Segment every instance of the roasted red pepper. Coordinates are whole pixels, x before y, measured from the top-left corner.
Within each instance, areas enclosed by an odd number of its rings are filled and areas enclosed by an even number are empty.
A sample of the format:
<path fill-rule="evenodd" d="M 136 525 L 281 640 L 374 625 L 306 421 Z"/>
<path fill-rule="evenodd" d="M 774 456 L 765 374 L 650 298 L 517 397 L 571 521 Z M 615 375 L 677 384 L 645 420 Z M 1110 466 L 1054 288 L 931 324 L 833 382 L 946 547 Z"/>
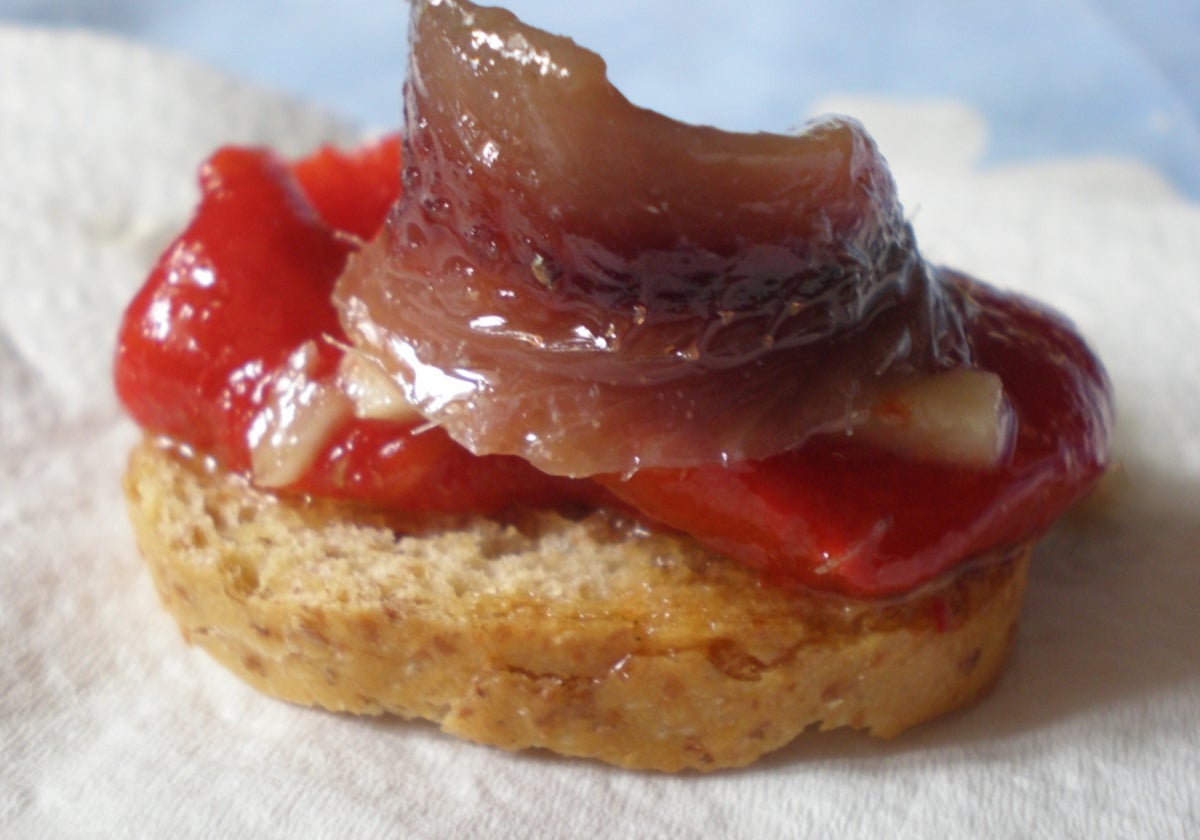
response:
<path fill-rule="evenodd" d="M 381 223 L 399 188 L 399 145 L 393 137 L 349 154 L 326 148 L 289 168 L 268 151 L 230 148 L 217 152 L 201 169 L 202 201 L 191 224 L 164 254 L 129 307 L 120 331 L 114 375 L 118 394 L 133 418 L 148 431 L 173 438 L 214 456 L 228 469 L 245 472 L 251 465 L 249 434 L 274 382 L 286 373 L 289 355 L 308 341 L 318 356 L 309 376 L 319 380 L 333 376 L 345 342 L 329 294 L 358 238 L 368 238 Z M 287 491 L 370 501 L 418 512 L 494 512 L 514 503 L 545 505 L 595 500 L 605 494 L 592 483 L 547 476 L 516 457 L 506 456 L 473 457 L 439 430 L 350 418 L 332 434 L 314 464 Z"/>
<path fill-rule="evenodd" d="M 1030 303 L 951 276 L 967 302 L 970 337 L 978 364 L 1000 375 L 1019 420 L 1013 456 L 998 468 L 983 470 L 918 462 L 842 437 L 826 437 L 762 461 L 679 470 L 644 469 L 631 476 L 570 479 L 547 476 L 515 456 L 473 456 L 437 428 L 349 418 L 335 430 L 305 474 L 282 490 L 395 505 L 410 511 L 496 512 L 509 505 L 601 504 L 610 499 L 604 487 L 654 520 L 686 532 L 780 584 L 812 586 L 870 598 L 904 592 L 974 554 L 1034 537 L 1092 485 L 1107 460 L 1111 405 L 1103 370 L 1067 324 Z M 213 455 L 229 470 L 250 469 L 249 431 L 294 350 L 308 342 L 317 354 L 309 375 L 319 380 L 333 376 L 345 341 L 329 293 L 356 244 L 376 233 L 399 189 L 399 143 L 391 138 L 348 154 L 327 148 L 289 167 L 264 150 L 224 149 L 201 170 L 202 202 L 192 223 L 159 261 L 122 323 L 115 369 L 116 389 L 130 413 L 145 428 Z"/>

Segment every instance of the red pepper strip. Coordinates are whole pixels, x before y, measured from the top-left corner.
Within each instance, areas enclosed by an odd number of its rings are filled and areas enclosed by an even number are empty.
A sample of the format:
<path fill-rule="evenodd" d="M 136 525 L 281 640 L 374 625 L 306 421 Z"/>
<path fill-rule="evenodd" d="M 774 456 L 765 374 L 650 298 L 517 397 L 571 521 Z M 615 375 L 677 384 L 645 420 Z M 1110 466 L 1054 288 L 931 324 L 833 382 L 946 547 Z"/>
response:
<path fill-rule="evenodd" d="M 682 470 L 643 469 L 628 480 L 601 476 L 598 482 L 550 477 L 514 456 L 473 456 L 435 428 L 417 432 L 414 426 L 352 419 L 337 429 L 308 471 L 288 491 L 361 500 L 419 512 L 496 512 L 511 504 L 549 505 L 606 500 L 601 483 L 648 517 L 689 533 L 775 582 L 874 597 L 904 592 L 979 551 L 1031 539 L 1081 495 L 1099 474 L 1107 457 L 1112 408 L 1102 369 L 1067 325 L 1033 305 L 951 277 L 968 302 L 976 353 L 983 366 L 1002 376 L 1021 423 L 1012 463 L 990 472 L 913 462 L 845 439 L 828 438 L 760 462 Z M 149 431 L 185 441 L 237 472 L 250 469 L 248 431 L 293 350 L 313 340 L 319 357 L 311 377 L 332 377 L 345 341 L 329 296 L 356 241 L 374 236 L 398 190 L 399 144 L 391 138 L 348 154 L 327 148 L 289 168 L 265 150 L 223 149 L 201 171 L 202 200 L 194 220 L 162 257 L 130 307 L 121 328 L 115 372 L 118 393 L 134 419 Z"/>
<path fill-rule="evenodd" d="M 248 433 L 275 381 L 286 372 L 288 355 L 313 340 L 318 359 L 310 377 L 329 380 L 336 370 L 346 340 L 329 297 L 357 238 L 369 238 L 381 224 L 398 190 L 399 145 L 392 139 L 349 154 L 326 148 L 290 169 L 267 151 L 229 148 L 217 152 L 201 169 L 202 200 L 193 221 L 165 253 L 126 312 L 119 336 L 114 375 L 118 394 L 133 418 L 149 431 L 182 441 L 217 458 L 228 469 L 247 472 L 251 463 Z M 609 498 L 592 482 L 547 476 L 514 456 L 472 456 L 438 428 L 414 433 L 414 427 L 352 418 L 336 430 L 310 470 L 287 491 L 368 501 L 418 512 L 494 512 L 515 503 L 547 506 Z"/>
<path fill-rule="evenodd" d="M 1113 413 L 1109 386 L 1102 368 L 1068 323 L 1032 303 L 959 277 L 947 277 L 965 296 L 972 342 L 980 366 L 1000 375 L 1019 422 L 1014 453 L 1003 466 L 986 471 L 941 464 L 916 462 L 845 438 L 829 437 L 760 462 L 685 470 L 641 470 L 628 480 L 605 479 L 606 486 L 645 515 L 692 534 L 711 547 L 762 572 L 770 580 L 873 597 L 905 592 L 972 556 L 994 548 L 1022 543 L 1037 536 L 1092 487 L 1107 464 Z"/>

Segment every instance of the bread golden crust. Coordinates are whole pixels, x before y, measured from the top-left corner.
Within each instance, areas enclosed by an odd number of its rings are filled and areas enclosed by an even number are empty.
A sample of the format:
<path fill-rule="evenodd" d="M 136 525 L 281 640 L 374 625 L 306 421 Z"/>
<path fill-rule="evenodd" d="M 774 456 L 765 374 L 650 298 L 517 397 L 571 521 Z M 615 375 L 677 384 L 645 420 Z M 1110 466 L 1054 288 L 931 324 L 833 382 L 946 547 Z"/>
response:
<path fill-rule="evenodd" d="M 328 501 L 279 498 L 148 439 L 132 455 L 124 487 L 138 540 L 161 597 L 187 637 L 257 688 L 283 699 L 339 711 L 427 718 L 462 738 L 510 749 L 538 747 L 627 767 L 669 771 L 740 766 L 788 743 L 808 726 L 863 728 L 884 738 L 978 698 L 991 686 L 1006 660 L 1023 595 L 1029 552 L 1026 546 L 983 558 L 936 585 L 893 603 L 859 602 L 762 586 L 751 572 L 678 535 L 650 532 L 603 511 L 575 520 L 547 512 L 519 512 L 506 519 L 451 517 L 419 520 Z"/>

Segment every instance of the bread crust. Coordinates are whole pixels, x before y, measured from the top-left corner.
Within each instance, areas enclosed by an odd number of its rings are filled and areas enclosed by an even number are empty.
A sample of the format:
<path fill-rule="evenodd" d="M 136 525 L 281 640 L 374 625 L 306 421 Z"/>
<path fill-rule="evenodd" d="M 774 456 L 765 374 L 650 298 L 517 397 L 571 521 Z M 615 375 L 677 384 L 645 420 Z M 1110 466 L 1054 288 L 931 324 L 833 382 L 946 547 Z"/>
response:
<path fill-rule="evenodd" d="M 455 736 L 508 749 L 542 748 L 631 768 L 673 771 L 741 766 L 788 743 L 809 726 L 861 728 L 884 738 L 980 698 L 998 677 L 1010 648 L 1026 582 L 1029 546 L 1014 547 L 961 566 L 953 575 L 897 601 L 866 602 L 760 585 L 753 573 L 706 550 L 684 535 L 647 530 L 614 514 L 596 511 L 577 520 L 548 512 L 518 511 L 503 518 L 461 517 L 414 518 L 331 501 L 282 498 L 149 438 L 132 452 L 124 487 L 137 539 L 162 600 L 187 638 L 261 691 L 292 702 L 347 712 L 427 718 Z"/>

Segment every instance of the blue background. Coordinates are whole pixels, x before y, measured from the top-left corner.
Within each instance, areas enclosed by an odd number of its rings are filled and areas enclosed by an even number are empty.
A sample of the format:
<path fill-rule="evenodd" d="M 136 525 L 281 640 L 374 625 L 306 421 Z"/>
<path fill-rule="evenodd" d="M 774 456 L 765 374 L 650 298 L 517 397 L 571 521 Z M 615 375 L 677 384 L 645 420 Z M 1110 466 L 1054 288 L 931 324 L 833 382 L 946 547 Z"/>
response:
<path fill-rule="evenodd" d="M 959 0 L 609 0 L 573 3 L 562 0 L 511 0 L 507 5 L 530 22 L 570 36 L 606 56 L 613 79 L 632 100 L 680 118 L 740 130 L 782 130 L 799 124 L 819 100 L 835 95 L 881 95 L 905 99 L 957 99 L 981 111 L 990 125 L 986 162 L 1111 153 L 1145 160 L 1185 193 L 1200 198 L 1200 0 L 1014 0 L 978 2 Z M 184 53 L 237 75 L 317 102 L 372 129 L 397 125 L 406 38 L 407 6 L 400 0 L 372 0 L 267 2 L 263 0 L 87 1 L 0 0 L 0 21 L 97 28 Z"/>

